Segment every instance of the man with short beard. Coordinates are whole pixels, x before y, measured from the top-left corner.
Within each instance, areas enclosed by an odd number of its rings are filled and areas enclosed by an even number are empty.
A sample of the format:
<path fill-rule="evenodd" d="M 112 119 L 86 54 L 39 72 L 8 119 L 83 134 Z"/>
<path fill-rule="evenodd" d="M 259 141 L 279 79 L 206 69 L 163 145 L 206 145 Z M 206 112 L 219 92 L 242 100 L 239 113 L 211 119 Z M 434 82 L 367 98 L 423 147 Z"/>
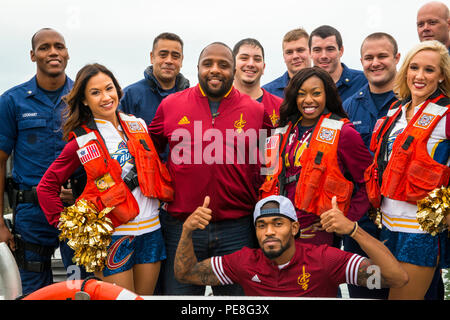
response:
<path fill-rule="evenodd" d="M 368 270 L 379 267 L 378 285 L 382 287 L 402 287 L 408 280 L 407 273 L 403 270 L 388 248 L 359 228 L 358 224 L 346 218 L 337 206 L 336 197 L 332 198 L 332 208 L 321 215 L 321 224 L 325 231 L 347 234 L 358 242 L 370 258 L 367 258 L 326 245 L 319 246 L 295 240 L 300 230 L 296 212 L 292 202 L 286 197 L 274 195 L 260 200 L 255 207 L 253 215 L 259 249 L 245 248 L 227 255 L 217 255 L 199 262 L 198 263 L 191 238 L 194 231 L 207 229 L 214 213 L 210 208 L 213 200 L 206 196 L 202 206 L 198 207 L 185 221 L 175 257 L 175 276 L 179 281 L 202 285 L 223 285 L 237 283 L 243 286 L 246 296 L 277 296 L 292 297 L 296 296 L 313 297 L 335 297 L 340 283 L 348 283 L 370 287 L 374 284 L 370 278 L 373 272 Z"/>
<path fill-rule="evenodd" d="M 251 215 L 252 209 L 257 200 L 258 192 L 261 182 L 259 157 L 250 161 L 253 155 L 259 153 L 258 142 L 265 130 L 272 128 L 270 120 L 262 104 L 241 93 L 232 86 L 235 72 L 235 61 L 231 49 L 223 43 L 215 42 L 204 48 L 200 54 L 198 62 L 198 85 L 180 92 L 172 94 L 162 101 L 149 128 L 149 132 L 159 152 L 169 144 L 170 153 L 167 165 L 174 182 L 174 201 L 168 204 L 166 212 L 162 212 L 160 217 L 166 245 L 167 259 L 162 274 L 162 288 L 164 294 L 175 295 L 204 295 L 205 286 L 196 286 L 180 283 L 174 279 L 173 265 L 177 244 L 181 234 L 183 221 L 202 203 L 208 193 L 214 201 L 211 207 L 213 211 L 213 220 L 207 230 L 194 232 L 194 239 L 196 254 L 201 257 L 234 252 L 245 246 L 254 246 Z M 243 295 L 242 290 L 238 285 L 213 288 L 214 295 Z M 240 158 L 240 151 L 244 151 L 244 158 Z"/>

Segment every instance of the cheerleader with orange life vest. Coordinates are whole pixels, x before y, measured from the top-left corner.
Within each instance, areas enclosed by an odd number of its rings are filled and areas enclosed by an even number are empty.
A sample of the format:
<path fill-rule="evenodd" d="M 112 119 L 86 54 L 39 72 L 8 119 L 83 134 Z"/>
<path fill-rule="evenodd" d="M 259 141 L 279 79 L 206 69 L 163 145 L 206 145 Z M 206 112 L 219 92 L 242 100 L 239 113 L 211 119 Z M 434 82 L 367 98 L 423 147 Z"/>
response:
<path fill-rule="evenodd" d="M 415 46 L 408 54 L 397 76 L 394 89 L 400 100 L 394 102 L 385 118 L 380 119 L 375 127 L 371 142 L 371 149 L 375 153 L 373 163 L 365 173 L 369 198 L 373 206 L 381 211 L 382 230 L 381 238 L 400 262 L 409 275 L 409 283 L 403 287 L 390 290 L 389 299 L 423 299 L 432 279 L 436 268 L 450 266 L 448 230 L 432 235 L 424 230 L 417 219 L 418 201 L 426 199 L 431 191 L 443 187 L 448 187 L 450 176 L 449 160 L 450 150 L 450 121 L 449 117 L 450 103 L 450 58 L 445 47 L 437 41 L 425 41 Z M 450 219 L 447 214 L 447 224 Z"/>
<path fill-rule="evenodd" d="M 63 127 L 63 137 L 69 141 L 61 154 L 49 168 L 42 179 L 37 189 L 39 201 L 50 224 L 57 226 L 63 207 L 58 195 L 62 182 L 82 165 L 86 173 L 86 184 L 82 193 L 78 198 L 94 205 L 98 212 L 106 208 L 114 208 L 106 215 L 110 219 L 114 229 L 108 249 L 105 265 L 102 271 L 96 271 L 95 275 L 104 281 L 114 283 L 122 287 L 142 295 L 149 295 L 153 293 L 159 273 L 161 260 L 167 258 L 160 228 L 159 215 L 160 201 L 171 201 L 173 197 L 171 179 L 165 166 L 161 162 L 148 133 L 145 121 L 116 111 L 122 94 L 120 86 L 112 73 L 102 65 L 94 64 L 84 66 L 78 73 L 73 89 L 65 98 L 67 105 L 67 118 Z"/>
<path fill-rule="evenodd" d="M 300 241 L 318 244 L 333 244 L 333 234 L 321 229 L 320 215 L 331 208 L 331 198 L 336 195 L 339 208 L 352 221 L 358 221 L 370 206 L 364 187 L 364 171 L 370 164 L 372 159 L 359 134 L 348 120 L 335 86 L 334 82 L 327 72 L 317 67 L 303 69 L 294 76 L 285 91 L 286 96 L 280 109 L 280 125 L 269 139 L 266 148 L 266 166 L 263 173 L 267 175 L 266 180 L 260 189 L 260 198 L 275 194 L 287 196 L 295 205 L 301 229 Z"/>

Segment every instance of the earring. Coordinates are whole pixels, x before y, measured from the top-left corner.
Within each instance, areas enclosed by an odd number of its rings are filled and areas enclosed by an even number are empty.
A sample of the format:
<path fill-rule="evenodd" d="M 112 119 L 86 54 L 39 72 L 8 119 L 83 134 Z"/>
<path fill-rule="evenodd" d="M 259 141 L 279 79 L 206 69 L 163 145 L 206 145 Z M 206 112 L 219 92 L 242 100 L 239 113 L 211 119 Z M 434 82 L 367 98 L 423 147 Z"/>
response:
<path fill-rule="evenodd" d="M 443 81 L 442 79 L 437 82 L 441 83 L 443 82 Z"/>

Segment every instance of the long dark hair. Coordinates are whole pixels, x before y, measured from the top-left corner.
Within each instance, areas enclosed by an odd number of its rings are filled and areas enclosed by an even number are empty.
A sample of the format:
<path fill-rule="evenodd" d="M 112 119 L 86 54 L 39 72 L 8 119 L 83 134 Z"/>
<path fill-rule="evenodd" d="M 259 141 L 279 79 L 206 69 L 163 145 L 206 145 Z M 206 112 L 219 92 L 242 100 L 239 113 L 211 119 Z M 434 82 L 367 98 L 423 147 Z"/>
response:
<path fill-rule="evenodd" d="M 83 102 L 85 98 L 85 91 L 88 81 L 94 76 L 100 73 L 104 73 L 111 78 L 117 91 L 119 101 L 123 94 L 120 86 L 117 80 L 111 71 L 101 64 L 95 63 L 86 65 L 78 71 L 72 90 L 67 95 L 63 97 L 63 100 L 67 106 L 64 112 L 63 139 L 67 141 L 70 133 L 72 131 L 77 127 L 84 123 L 86 123 L 93 118 L 92 113 L 88 106 L 85 106 Z"/>
<path fill-rule="evenodd" d="M 341 117 L 348 118 L 347 114 L 343 108 L 341 99 L 339 95 L 335 84 L 328 72 L 318 67 L 303 68 L 297 73 L 294 76 L 290 81 L 288 85 L 285 89 L 285 97 L 280 108 L 280 127 L 287 125 L 290 122 L 296 122 L 301 115 L 297 105 L 297 97 L 299 89 L 305 81 L 311 77 L 315 76 L 322 80 L 325 89 L 326 99 L 326 103 L 324 112 L 331 112 Z"/>

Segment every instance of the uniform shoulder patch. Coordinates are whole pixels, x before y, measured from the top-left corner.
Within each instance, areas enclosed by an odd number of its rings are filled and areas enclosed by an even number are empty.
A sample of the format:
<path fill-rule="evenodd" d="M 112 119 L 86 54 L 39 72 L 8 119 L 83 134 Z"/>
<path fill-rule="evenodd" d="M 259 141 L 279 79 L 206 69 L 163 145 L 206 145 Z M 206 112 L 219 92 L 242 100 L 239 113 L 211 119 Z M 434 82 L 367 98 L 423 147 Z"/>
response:
<path fill-rule="evenodd" d="M 128 129 L 131 133 L 146 133 L 145 128 L 143 128 L 142 124 L 138 121 L 125 121 L 125 123 Z"/>
<path fill-rule="evenodd" d="M 325 127 L 321 127 L 316 139 L 316 140 L 330 144 L 333 144 L 336 136 L 337 131 L 338 130 Z"/>

